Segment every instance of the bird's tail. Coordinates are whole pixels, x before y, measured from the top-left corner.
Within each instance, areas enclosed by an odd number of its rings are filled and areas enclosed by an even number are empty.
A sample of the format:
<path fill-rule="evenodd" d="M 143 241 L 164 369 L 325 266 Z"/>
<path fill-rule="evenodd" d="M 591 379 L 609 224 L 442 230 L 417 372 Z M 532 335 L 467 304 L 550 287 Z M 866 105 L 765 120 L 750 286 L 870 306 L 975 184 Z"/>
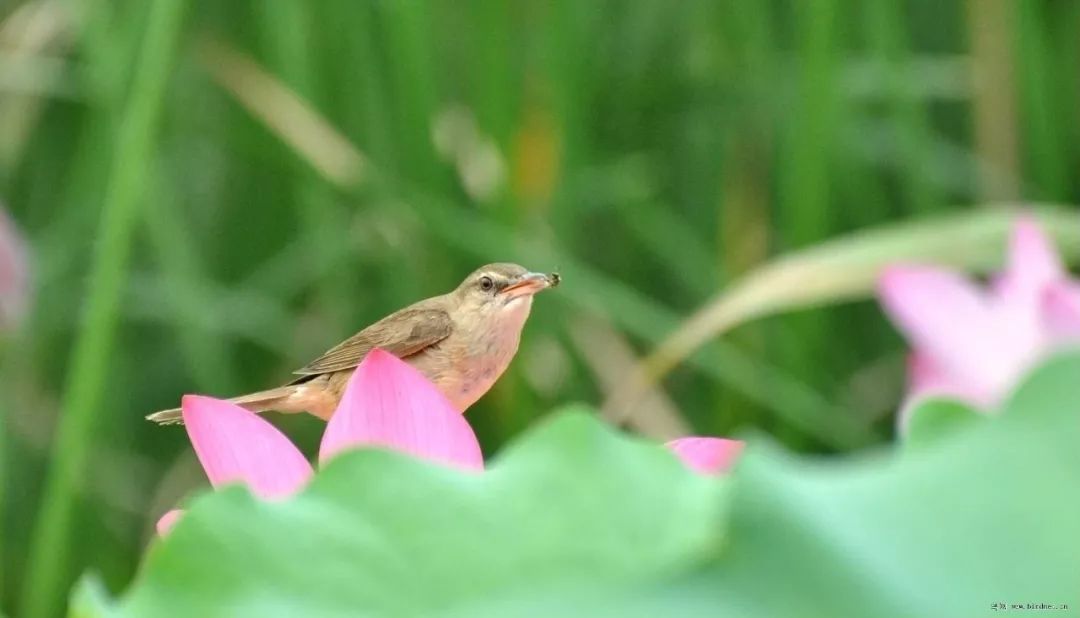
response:
<path fill-rule="evenodd" d="M 232 398 L 228 401 L 253 412 L 262 412 L 267 410 L 276 409 L 277 405 L 292 396 L 296 390 L 296 385 L 288 385 Z M 183 424 L 181 407 L 156 412 L 145 417 L 148 420 L 162 425 Z"/>

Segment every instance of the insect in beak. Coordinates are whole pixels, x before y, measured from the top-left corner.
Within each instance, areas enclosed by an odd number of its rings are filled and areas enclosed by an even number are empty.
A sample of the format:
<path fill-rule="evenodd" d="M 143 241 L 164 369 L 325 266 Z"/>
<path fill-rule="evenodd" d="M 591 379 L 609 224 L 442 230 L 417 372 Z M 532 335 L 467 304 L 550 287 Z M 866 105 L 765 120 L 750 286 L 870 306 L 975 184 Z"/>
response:
<path fill-rule="evenodd" d="M 508 295 L 512 298 L 533 294 L 549 287 L 553 287 L 558 285 L 561 279 L 557 274 L 550 275 L 542 273 L 537 273 L 529 272 L 522 276 L 516 281 L 501 290 L 499 294 Z"/>

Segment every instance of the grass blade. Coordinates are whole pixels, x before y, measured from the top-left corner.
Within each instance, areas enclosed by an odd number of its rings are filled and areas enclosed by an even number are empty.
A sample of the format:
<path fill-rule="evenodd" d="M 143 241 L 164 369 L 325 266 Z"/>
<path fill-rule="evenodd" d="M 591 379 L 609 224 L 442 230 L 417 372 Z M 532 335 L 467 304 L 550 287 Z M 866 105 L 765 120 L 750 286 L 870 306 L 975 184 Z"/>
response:
<path fill-rule="evenodd" d="M 184 0 L 156 0 L 151 6 L 133 82 L 131 96 L 120 124 L 115 154 L 103 206 L 98 242 L 89 280 L 83 327 L 74 345 L 61 416 L 38 524 L 35 528 L 24 591 L 22 616 L 42 618 L 58 614 L 73 577 L 70 555 L 72 517 L 81 476 L 86 473 L 90 446 L 104 417 L 99 413 L 108 378 L 109 359 L 113 346 L 129 256 L 146 177 L 146 163 L 154 153 L 154 138 L 173 58 L 182 27 L 185 4 Z"/>

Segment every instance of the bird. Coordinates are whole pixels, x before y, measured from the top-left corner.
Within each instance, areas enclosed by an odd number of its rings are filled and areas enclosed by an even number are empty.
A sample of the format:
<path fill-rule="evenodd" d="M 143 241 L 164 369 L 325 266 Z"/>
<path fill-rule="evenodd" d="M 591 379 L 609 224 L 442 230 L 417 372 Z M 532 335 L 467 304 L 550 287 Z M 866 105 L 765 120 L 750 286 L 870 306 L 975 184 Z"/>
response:
<path fill-rule="evenodd" d="M 328 421 L 340 400 L 350 377 L 369 351 L 377 347 L 394 354 L 416 368 L 436 386 L 456 409 L 463 412 L 484 395 L 508 367 L 519 346 L 521 332 L 530 313 L 534 294 L 558 286 L 562 279 L 558 273 L 537 273 L 513 263 L 493 263 L 482 266 L 471 273 L 451 292 L 416 302 L 375 322 L 329 350 L 294 373 L 297 377 L 285 385 L 232 398 L 227 400 L 250 411 L 306 412 Z M 182 409 L 174 408 L 149 414 L 146 419 L 161 424 L 182 424 Z"/>

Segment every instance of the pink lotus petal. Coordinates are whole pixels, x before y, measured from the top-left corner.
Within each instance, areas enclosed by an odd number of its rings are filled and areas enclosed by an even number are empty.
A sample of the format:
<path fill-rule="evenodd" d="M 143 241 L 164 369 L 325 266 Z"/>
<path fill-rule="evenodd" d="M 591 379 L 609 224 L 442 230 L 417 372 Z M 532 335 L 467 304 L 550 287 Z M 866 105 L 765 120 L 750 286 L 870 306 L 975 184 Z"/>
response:
<path fill-rule="evenodd" d="M 1018 364 L 1031 353 L 1022 342 L 996 336 L 1006 333 L 1008 329 L 995 314 L 991 305 L 971 281 L 953 272 L 927 267 L 888 267 L 879 280 L 879 298 L 886 312 L 915 348 L 935 359 L 953 375 L 987 390 L 998 390 L 1011 381 L 1019 370 Z"/>
<path fill-rule="evenodd" d="M 240 482 L 249 486 L 253 493 L 263 498 L 275 498 L 288 496 L 300 488 L 312 475 L 311 465 L 289 439 L 271 424 L 254 413 L 226 401 L 203 396 L 187 395 L 182 398 L 183 419 L 193 448 L 211 483 L 216 487 L 233 482 Z"/>
<path fill-rule="evenodd" d="M 1063 278 L 1065 271 L 1056 249 L 1044 233 L 1035 219 L 1028 214 L 1017 219 L 1013 226 L 1009 242 L 1009 251 L 1007 267 L 1003 275 L 1013 286 L 1029 292 L 1041 290 L 1046 285 Z"/>
<path fill-rule="evenodd" d="M 1080 340 L 1080 285 L 1070 281 L 1061 281 L 1047 287 L 1044 291 L 1042 299 L 1042 315 L 1047 334 L 1051 339 L 1062 339 L 1070 341 Z"/>
<path fill-rule="evenodd" d="M 26 244 L 12 219 L 0 208 L 0 329 L 10 329 L 17 325 L 29 306 L 30 286 L 30 277 Z"/>
<path fill-rule="evenodd" d="M 1065 279 L 1065 269 L 1050 239 L 1046 237 L 1033 217 L 1021 216 L 1015 222 L 1011 231 L 1006 269 L 992 280 L 993 302 L 1001 322 L 1009 326 L 987 336 L 1002 341 L 1004 349 L 1010 349 L 1018 360 L 1017 367 L 1026 367 L 1037 360 L 1045 343 L 1045 325 L 1042 317 L 1044 293 L 1047 287 Z"/>
<path fill-rule="evenodd" d="M 913 351 L 908 360 L 908 392 L 897 416 L 897 426 L 899 433 L 906 434 L 913 412 L 923 400 L 929 397 L 950 397 L 973 404 L 981 411 L 991 410 L 998 393 L 984 389 L 978 385 L 952 375 L 931 357 L 923 353 Z"/>
<path fill-rule="evenodd" d="M 1043 341 L 1043 327 L 1040 316 L 1043 288 L 1031 287 L 1032 282 L 1004 273 L 993 277 L 990 284 L 991 294 L 990 303 L 997 318 L 997 324 L 1007 324 L 1007 328 L 1000 328 L 988 336 L 1000 341 L 1004 349 L 1011 349 L 1018 358 L 1030 358 L 1036 356 Z"/>
<path fill-rule="evenodd" d="M 183 510 L 177 509 L 173 509 L 164 514 L 158 521 L 156 524 L 156 530 L 159 536 L 163 537 L 167 535 L 183 514 Z"/>
<path fill-rule="evenodd" d="M 666 446 L 674 452 L 683 462 L 690 469 L 701 474 L 710 475 L 715 475 L 723 473 L 731 469 L 744 446 L 744 442 L 736 440 L 706 437 L 685 437 L 668 442 Z"/>
<path fill-rule="evenodd" d="M 407 453 L 415 456 L 466 469 L 483 470 L 483 458 L 476 436 L 462 414 L 451 405 L 437 388 L 415 369 L 391 354 L 380 349 L 372 349 L 351 377 L 341 401 L 325 430 L 320 450 L 320 461 L 324 462 L 342 450 L 361 445 L 375 445 Z"/>
<path fill-rule="evenodd" d="M 982 388 L 978 384 L 970 382 L 950 373 L 948 369 L 926 354 L 915 350 L 908 358 L 908 394 L 915 397 L 932 396 L 950 396 L 982 405 L 989 405 L 993 403 L 995 393 Z"/>
<path fill-rule="evenodd" d="M 916 402 L 928 395 L 953 396 L 987 410 L 1011 390 L 1017 380 L 1061 341 L 1080 341 L 1080 286 L 1070 280 L 1051 240 L 1044 234 L 1032 216 L 1018 217 L 1011 231 L 1006 270 L 992 278 L 989 293 L 982 293 L 974 283 L 953 272 L 917 267 L 896 267 L 887 270 L 879 280 L 879 297 L 884 308 L 915 350 L 909 369 L 909 392 L 899 420 L 902 430 Z"/>
<path fill-rule="evenodd" d="M 907 367 L 908 388 L 911 392 L 936 388 L 940 383 L 948 381 L 944 369 L 928 355 L 924 353 L 914 352 L 908 356 Z"/>

